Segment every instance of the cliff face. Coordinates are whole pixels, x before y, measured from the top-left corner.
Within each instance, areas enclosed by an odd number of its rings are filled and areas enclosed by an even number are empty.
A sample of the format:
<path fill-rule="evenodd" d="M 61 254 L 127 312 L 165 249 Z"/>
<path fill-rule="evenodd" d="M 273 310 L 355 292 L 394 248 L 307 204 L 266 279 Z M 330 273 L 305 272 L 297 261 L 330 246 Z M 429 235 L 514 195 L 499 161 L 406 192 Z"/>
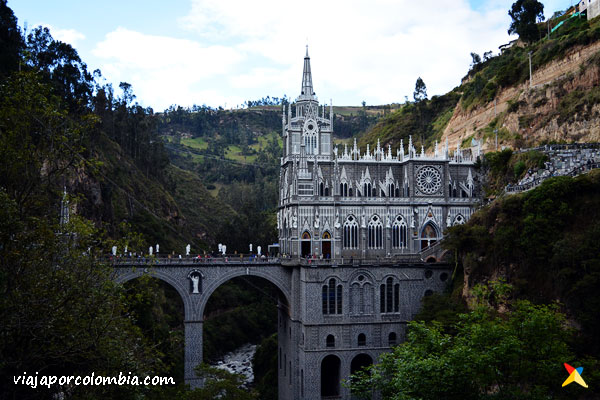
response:
<path fill-rule="evenodd" d="M 180 169 L 170 164 L 157 176 L 146 174 L 121 149 L 115 142 L 102 135 L 96 147 L 90 152 L 87 162 L 81 164 L 65 183 L 67 192 L 78 197 L 77 201 L 72 202 L 72 212 L 82 215 L 105 227 L 111 236 L 120 237 L 123 233 L 121 223 L 128 223 L 132 230 L 143 235 L 147 242 L 146 246 L 160 243 L 162 253 L 183 253 L 186 244 L 191 242 L 194 252 L 214 243 L 216 235 L 221 225 L 234 217 L 235 213 L 228 205 L 218 202 L 208 191 L 197 175 Z"/>
<path fill-rule="evenodd" d="M 496 127 L 499 131 L 498 146 L 519 147 L 549 141 L 600 141 L 600 121 L 597 89 L 600 77 L 600 41 L 590 45 L 573 48 L 564 58 L 552 62 L 537 70 L 533 64 L 532 88 L 528 80 L 522 84 L 501 90 L 496 94 L 496 101 L 490 101 L 484 105 L 465 110 L 461 101 L 456 106 L 448 124 L 443 132 L 442 141 L 448 140 L 451 148 L 471 138 L 483 139 L 482 149 L 486 150 L 495 150 L 495 135 L 490 134 Z"/>

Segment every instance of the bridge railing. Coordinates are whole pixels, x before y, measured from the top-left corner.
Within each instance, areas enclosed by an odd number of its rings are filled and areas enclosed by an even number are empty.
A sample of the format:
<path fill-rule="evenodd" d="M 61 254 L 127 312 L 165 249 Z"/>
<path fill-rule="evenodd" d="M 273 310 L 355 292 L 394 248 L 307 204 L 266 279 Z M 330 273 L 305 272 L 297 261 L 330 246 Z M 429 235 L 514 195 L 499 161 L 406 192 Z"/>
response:
<path fill-rule="evenodd" d="M 197 264 L 200 265 L 221 264 L 225 263 L 236 264 L 247 264 L 251 265 L 258 264 L 276 264 L 280 263 L 280 257 L 241 257 L 237 255 L 220 257 L 184 257 L 180 258 L 176 257 L 161 257 L 149 256 L 135 257 L 121 256 L 105 257 L 100 260 L 113 266 L 125 265 L 123 266 L 136 265 L 145 266 L 149 265 L 172 266 Z"/>
<path fill-rule="evenodd" d="M 257 257 L 253 258 L 234 256 L 202 258 L 192 257 L 173 258 L 161 257 L 106 257 L 98 260 L 115 267 L 123 266 L 124 267 L 138 266 L 142 267 L 153 266 L 169 267 L 167 266 L 188 266 L 193 265 L 204 266 L 229 264 L 234 265 L 246 265 L 250 266 L 255 265 L 273 265 L 294 266 L 298 265 L 315 267 L 326 266 L 334 267 L 339 266 L 384 265 L 390 265 L 402 263 L 420 263 L 424 262 L 422 253 L 413 254 L 397 255 L 388 257 L 362 258 L 356 258 L 352 257 L 327 259 L 313 258 L 300 258 L 296 257 L 292 258 L 268 257 L 262 258 Z"/>

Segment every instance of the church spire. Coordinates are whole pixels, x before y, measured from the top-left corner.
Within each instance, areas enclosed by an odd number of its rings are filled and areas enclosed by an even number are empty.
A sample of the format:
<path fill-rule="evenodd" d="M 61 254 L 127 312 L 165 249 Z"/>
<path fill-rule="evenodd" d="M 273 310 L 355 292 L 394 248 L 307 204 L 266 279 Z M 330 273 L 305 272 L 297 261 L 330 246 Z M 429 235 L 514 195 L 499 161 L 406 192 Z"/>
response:
<path fill-rule="evenodd" d="M 304 59 L 304 64 L 303 75 L 301 95 L 308 96 L 312 97 L 314 95 L 312 82 L 312 78 L 310 64 L 310 58 L 308 54 L 308 44 L 306 47 L 306 55 Z"/>

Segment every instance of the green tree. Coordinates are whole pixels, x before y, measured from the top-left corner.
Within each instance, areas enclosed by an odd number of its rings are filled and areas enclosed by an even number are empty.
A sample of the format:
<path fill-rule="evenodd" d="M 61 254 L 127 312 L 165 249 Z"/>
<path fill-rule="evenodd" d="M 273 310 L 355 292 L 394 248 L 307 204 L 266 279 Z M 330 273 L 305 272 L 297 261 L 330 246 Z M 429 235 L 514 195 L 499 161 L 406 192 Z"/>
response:
<path fill-rule="evenodd" d="M 518 34 L 522 41 L 529 43 L 536 41 L 539 37 L 539 31 L 536 23 L 543 21 L 544 17 L 543 13 L 544 5 L 536 0 L 517 0 L 512 6 L 508 13 L 512 20 L 511 24 L 508 30 L 508 34 Z"/>
<path fill-rule="evenodd" d="M 96 399 L 107 398 L 134 398 L 147 391 L 144 387 L 111 385 L 105 386 L 58 386 L 32 388 L 25 385 L 14 385 L 12 376 L 32 375 L 79 376 L 91 375 L 118 376 L 120 371 L 134 375 L 153 375 L 160 371 L 157 353 L 145 342 L 127 314 L 122 288 L 110 279 L 110 269 L 97 262 L 94 252 L 88 254 L 87 249 L 108 246 L 107 242 L 99 242 L 102 236 L 89 222 L 73 216 L 68 225 L 62 228 L 70 234 L 55 234 L 60 229 L 50 220 L 30 215 L 23 216 L 18 210 L 17 203 L 4 191 L 0 191 L 0 317 L 0 398 L 14 398 L 43 399 L 59 397 Z"/>
<path fill-rule="evenodd" d="M 278 379 L 277 352 L 278 347 L 277 338 L 277 333 L 274 333 L 273 335 L 263 340 L 257 348 L 252 360 L 254 376 L 254 380 L 256 388 L 260 395 L 261 400 L 275 400 L 278 398 L 277 383 Z"/>
<path fill-rule="evenodd" d="M 415 88 L 413 95 L 414 101 L 417 102 L 417 103 L 427 99 L 427 91 L 426 86 L 424 82 L 420 76 L 416 81 Z"/>
<path fill-rule="evenodd" d="M 479 54 L 472 52 L 471 51 L 470 55 L 472 59 L 471 67 L 473 67 L 481 63 L 481 58 Z"/>
<path fill-rule="evenodd" d="M 385 399 L 545 399 L 567 394 L 558 385 L 564 378 L 562 363 L 574 359 L 566 343 L 572 332 L 566 327 L 564 315 L 559 312 L 557 305 L 535 305 L 526 301 L 518 301 L 507 315 L 500 315 L 482 304 L 470 313 L 460 315 L 460 320 L 456 325 L 457 333 L 453 335 L 444 332 L 439 323 L 410 322 L 406 342 L 396 347 L 394 352 L 382 355 L 379 363 L 370 368 L 370 372 L 355 375 L 349 383 L 352 391 L 363 398 L 369 398 L 374 388 L 381 391 Z"/>
<path fill-rule="evenodd" d="M 17 20 L 12 10 L 7 5 L 6 0 L 0 0 L 0 79 L 12 72 L 17 70 L 21 61 L 20 57 L 24 47 L 24 43 L 21 34 L 20 30 L 17 24 Z"/>

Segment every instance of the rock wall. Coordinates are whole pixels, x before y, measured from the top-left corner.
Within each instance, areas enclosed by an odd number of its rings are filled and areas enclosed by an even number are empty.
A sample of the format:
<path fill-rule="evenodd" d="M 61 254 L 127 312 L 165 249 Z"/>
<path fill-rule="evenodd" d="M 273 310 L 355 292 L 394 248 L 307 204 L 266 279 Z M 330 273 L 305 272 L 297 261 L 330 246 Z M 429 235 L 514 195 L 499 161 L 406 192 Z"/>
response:
<path fill-rule="evenodd" d="M 598 105 L 594 106 L 591 114 L 587 112 L 587 119 L 580 115 L 565 121 L 553 117 L 561 100 L 574 90 L 588 90 L 599 84 L 600 67 L 597 63 L 582 70 L 590 58 L 600 52 L 600 41 L 587 46 L 576 48 L 564 58 L 550 63 L 540 70 L 534 70 L 532 78 L 533 86 L 529 89 L 529 82 L 513 87 L 505 89 L 498 93 L 496 101 L 470 110 L 463 110 L 461 104 L 457 104 L 453 115 L 443 133 L 442 142 L 448 139 L 451 149 L 467 138 L 480 136 L 478 131 L 486 127 L 496 116 L 506 112 L 510 105 L 509 101 L 520 103 L 517 112 L 507 113 L 502 125 L 512 133 L 511 138 L 499 138 L 499 146 L 518 147 L 522 144 L 533 145 L 543 140 L 588 141 L 600 141 L 600 118 L 595 118 L 598 114 Z M 487 140 L 482 147 L 484 151 L 495 150 L 495 140 Z M 522 126 L 523 117 L 519 125 L 519 117 L 527 116 L 528 126 Z M 544 95 L 547 100 L 541 100 Z M 516 140 L 517 135 L 521 138 Z"/>

